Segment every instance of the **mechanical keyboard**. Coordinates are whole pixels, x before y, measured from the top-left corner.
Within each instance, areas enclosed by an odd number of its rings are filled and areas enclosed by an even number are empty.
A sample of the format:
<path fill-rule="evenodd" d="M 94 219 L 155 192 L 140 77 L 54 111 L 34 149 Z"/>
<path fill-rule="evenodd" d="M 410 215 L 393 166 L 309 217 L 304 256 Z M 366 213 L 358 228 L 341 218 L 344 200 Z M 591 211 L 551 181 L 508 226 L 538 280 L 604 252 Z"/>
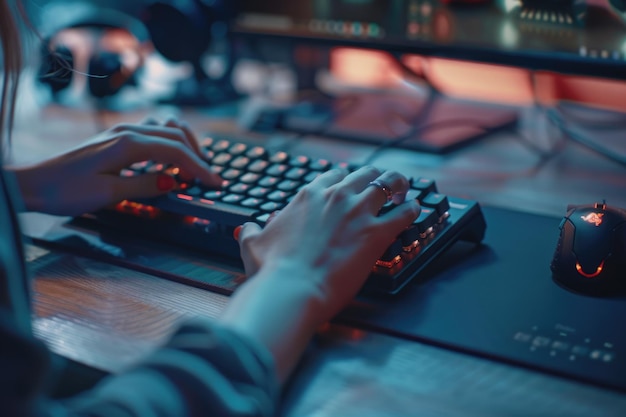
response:
<path fill-rule="evenodd" d="M 303 186 L 325 171 L 338 166 L 352 170 L 357 168 L 346 163 L 312 158 L 305 155 L 293 155 L 283 151 L 271 151 L 267 148 L 230 138 L 211 137 L 205 139 L 201 145 L 214 170 L 220 174 L 225 182 L 222 190 L 208 189 L 194 182 L 180 182 L 180 188 L 156 198 L 122 202 L 115 207 L 84 215 L 106 225 L 150 238 L 207 252 L 216 256 L 239 261 L 239 247 L 233 236 L 234 227 L 251 220 L 263 225 L 274 211 L 282 209 Z M 419 274 L 429 263 L 458 240 L 480 243 L 484 237 L 486 224 L 479 204 L 475 201 L 448 196 L 439 192 L 434 180 L 427 178 L 411 179 L 412 186 L 406 198 L 416 198 L 422 206 L 421 213 L 414 223 L 395 240 L 372 268 L 364 290 L 395 294 Z M 122 170 L 120 175 L 133 176 L 148 172 L 168 172 L 173 176 L 179 175 L 176 168 L 145 160 Z"/>

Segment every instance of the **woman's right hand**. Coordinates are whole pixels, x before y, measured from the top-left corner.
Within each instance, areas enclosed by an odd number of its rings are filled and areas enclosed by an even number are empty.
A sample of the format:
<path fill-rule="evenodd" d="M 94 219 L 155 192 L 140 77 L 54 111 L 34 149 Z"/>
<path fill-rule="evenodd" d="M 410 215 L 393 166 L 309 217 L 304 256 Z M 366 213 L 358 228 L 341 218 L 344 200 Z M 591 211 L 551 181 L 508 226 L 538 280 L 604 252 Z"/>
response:
<path fill-rule="evenodd" d="M 403 176 L 394 171 L 381 172 L 373 167 L 365 167 L 350 174 L 342 170 L 332 170 L 322 175 L 300 191 L 292 202 L 269 222 L 264 229 L 253 223 L 244 224 L 238 238 L 247 275 L 253 279 L 255 274 L 262 269 L 282 271 L 277 280 L 307 279 L 311 289 L 323 306 L 319 319 L 326 320 L 332 317 L 352 299 L 363 285 L 373 265 L 400 233 L 413 222 L 421 210 L 416 200 L 404 202 L 404 197 L 410 186 L 409 181 Z M 394 201 L 400 204 L 391 211 L 378 215 L 380 209 L 387 201 L 387 195 L 378 187 L 370 184 L 376 179 L 394 191 Z"/>
<path fill-rule="evenodd" d="M 301 190 L 291 202 L 262 229 L 256 223 L 245 223 L 239 233 L 238 239 L 248 279 L 233 295 L 222 318 L 224 324 L 266 347 L 274 360 L 279 381 L 286 381 L 318 327 L 333 317 L 351 301 L 365 282 L 375 262 L 398 235 L 416 219 L 421 209 L 415 200 L 403 202 L 410 182 L 400 174 L 390 171 L 383 173 L 372 167 L 364 167 L 350 174 L 342 170 L 332 170 L 323 174 Z M 379 216 L 379 211 L 389 198 L 383 188 L 370 184 L 376 180 L 395 191 L 393 200 L 400 205 Z"/>

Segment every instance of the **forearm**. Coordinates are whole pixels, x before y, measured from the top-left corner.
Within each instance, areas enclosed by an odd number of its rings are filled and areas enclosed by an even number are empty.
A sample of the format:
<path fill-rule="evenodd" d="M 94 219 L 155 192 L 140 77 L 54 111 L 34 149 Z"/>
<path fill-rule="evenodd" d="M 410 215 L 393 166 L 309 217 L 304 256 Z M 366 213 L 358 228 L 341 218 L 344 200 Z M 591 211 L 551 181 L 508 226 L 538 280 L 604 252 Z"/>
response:
<path fill-rule="evenodd" d="M 19 209 L 22 209 L 26 211 L 40 211 L 43 203 L 41 199 L 41 194 L 38 190 L 37 171 L 36 167 L 32 166 L 11 166 L 5 167 L 5 171 L 9 173 L 13 178 L 13 180 L 17 187 L 20 194 L 21 202 Z"/>
<path fill-rule="evenodd" d="M 322 313 L 328 310 L 323 307 L 323 299 L 321 291 L 313 285 L 314 279 L 308 279 L 302 275 L 321 273 L 291 266 L 283 267 L 276 269 L 269 267 L 263 268 L 234 294 L 223 317 L 225 324 L 267 347 L 274 358 L 278 377 L 281 383 L 285 382 L 292 371 L 317 328 L 328 319 Z"/>

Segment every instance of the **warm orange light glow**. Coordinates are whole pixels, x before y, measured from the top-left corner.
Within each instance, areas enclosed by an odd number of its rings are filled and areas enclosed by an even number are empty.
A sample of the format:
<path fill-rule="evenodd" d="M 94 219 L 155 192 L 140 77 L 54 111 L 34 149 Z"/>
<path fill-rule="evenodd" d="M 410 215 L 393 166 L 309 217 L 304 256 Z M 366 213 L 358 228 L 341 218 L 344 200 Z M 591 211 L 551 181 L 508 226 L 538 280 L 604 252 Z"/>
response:
<path fill-rule="evenodd" d="M 403 251 L 408 252 L 410 252 L 416 248 L 420 244 L 419 240 L 416 240 L 411 243 L 411 244 L 404 246 L 403 247 Z"/>
<path fill-rule="evenodd" d="M 138 203 L 126 200 L 124 200 L 115 206 L 116 211 L 125 213 L 129 213 L 135 216 L 154 218 L 158 217 L 162 211 L 153 206 Z"/>
<path fill-rule="evenodd" d="M 330 65 L 332 74 L 342 81 L 351 85 L 355 85 L 373 87 L 391 87 L 399 85 L 401 74 L 398 67 L 387 53 L 380 51 L 376 51 L 353 48 L 340 47 L 333 49 L 331 56 L 331 61 Z"/>
<path fill-rule="evenodd" d="M 578 272 L 578 273 L 587 278 L 592 278 L 596 277 L 603 271 L 604 260 L 597 268 L 595 272 L 591 273 L 587 273 L 583 270 L 581 265 L 577 262 L 576 264 L 576 268 Z"/>
<path fill-rule="evenodd" d="M 182 194 L 177 194 L 177 198 L 189 201 L 193 200 L 193 197 L 188 195 Z"/>
<path fill-rule="evenodd" d="M 590 213 L 584 216 L 581 216 L 581 219 L 588 223 L 595 225 L 597 227 L 601 225 L 603 220 L 603 213 Z"/>
<path fill-rule="evenodd" d="M 376 266 L 379 266 L 387 268 L 391 268 L 395 265 L 399 263 L 402 259 L 400 255 L 398 255 L 389 261 L 377 260 L 376 262 Z"/>

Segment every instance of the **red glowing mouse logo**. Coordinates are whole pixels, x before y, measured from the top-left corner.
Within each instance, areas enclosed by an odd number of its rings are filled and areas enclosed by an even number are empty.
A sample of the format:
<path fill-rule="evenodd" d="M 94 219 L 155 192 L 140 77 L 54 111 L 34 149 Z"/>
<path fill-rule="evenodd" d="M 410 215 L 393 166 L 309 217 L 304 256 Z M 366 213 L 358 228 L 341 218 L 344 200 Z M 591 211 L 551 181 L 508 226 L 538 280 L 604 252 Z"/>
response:
<path fill-rule="evenodd" d="M 602 219 L 604 214 L 602 213 L 590 213 L 584 216 L 581 216 L 581 219 L 588 223 L 593 224 L 597 227 L 601 225 L 603 220 Z"/>

